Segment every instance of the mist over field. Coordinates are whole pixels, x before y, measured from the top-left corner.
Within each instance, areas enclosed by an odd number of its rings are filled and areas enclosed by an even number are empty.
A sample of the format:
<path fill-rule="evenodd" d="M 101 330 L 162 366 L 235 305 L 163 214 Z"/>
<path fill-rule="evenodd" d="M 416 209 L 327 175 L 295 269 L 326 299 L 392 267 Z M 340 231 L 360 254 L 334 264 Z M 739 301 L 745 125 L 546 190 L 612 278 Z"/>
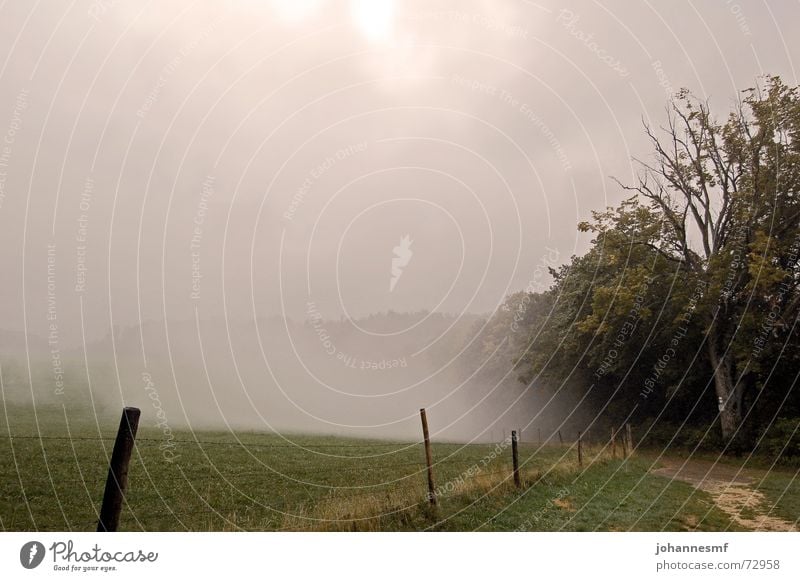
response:
<path fill-rule="evenodd" d="M 226 325 L 224 321 L 169 323 L 167 330 L 157 324 L 119 329 L 112 337 L 87 346 L 93 356 L 85 364 L 78 349 L 63 351 L 56 370 L 58 381 L 51 379 L 51 360 L 32 360 L 35 390 L 31 392 L 20 360 L 4 361 L 4 398 L 14 404 L 66 405 L 72 415 L 94 408 L 103 417 L 116 415 L 121 402 L 136 402 L 142 409 L 144 422 L 177 428 L 253 430 L 324 433 L 365 437 L 388 437 L 419 440 L 419 407 L 437 408 L 435 437 L 440 440 L 495 441 L 508 435 L 509 426 L 528 429 L 532 438 L 544 426 L 546 435 L 572 409 L 540 390 L 526 389 L 505 358 L 496 356 L 470 365 L 464 362 L 480 340 L 480 329 L 487 321 L 475 316 L 459 317 L 419 313 L 412 315 L 390 315 L 357 320 L 363 331 L 344 321 L 315 320 L 302 323 L 276 318 L 259 320 L 257 325 Z M 43 346 L 47 340 L 37 337 L 28 344 L 32 351 Z M 504 368 L 505 374 L 486 375 L 486 366 Z M 54 385 L 48 392 L 41 385 Z"/>

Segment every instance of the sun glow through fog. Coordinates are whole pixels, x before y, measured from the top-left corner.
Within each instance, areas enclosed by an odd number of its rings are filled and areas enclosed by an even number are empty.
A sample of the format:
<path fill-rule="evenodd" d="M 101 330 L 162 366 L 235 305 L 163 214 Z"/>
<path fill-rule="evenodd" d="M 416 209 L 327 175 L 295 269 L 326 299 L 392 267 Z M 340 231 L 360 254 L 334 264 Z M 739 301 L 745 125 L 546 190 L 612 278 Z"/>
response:
<path fill-rule="evenodd" d="M 373 42 L 385 42 L 394 36 L 396 4 L 395 0 L 350 0 L 350 11 L 353 24 L 367 39 Z M 286 24 L 299 24 L 319 14 L 325 0 L 270 0 L 269 4 L 279 20 Z"/>
<path fill-rule="evenodd" d="M 395 0 L 353 0 L 351 3 L 351 12 L 355 24 L 368 39 L 372 41 L 383 41 L 389 39 L 392 35 L 394 27 L 395 7 Z"/>

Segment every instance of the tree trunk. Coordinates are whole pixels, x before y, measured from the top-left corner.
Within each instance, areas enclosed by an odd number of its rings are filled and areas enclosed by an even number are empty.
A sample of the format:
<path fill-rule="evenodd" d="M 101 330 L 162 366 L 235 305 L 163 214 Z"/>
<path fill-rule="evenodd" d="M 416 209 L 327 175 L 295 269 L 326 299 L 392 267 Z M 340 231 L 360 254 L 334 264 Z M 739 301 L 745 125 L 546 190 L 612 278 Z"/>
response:
<path fill-rule="evenodd" d="M 724 347 L 720 348 L 720 342 L 712 327 L 709 334 L 708 348 L 710 360 L 713 367 L 715 389 L 723 438 L 726 444 L 730 442 L 741 423 L 741 410 L 739 394 L 733 377 L 731 355 L 724 353 Z"/>

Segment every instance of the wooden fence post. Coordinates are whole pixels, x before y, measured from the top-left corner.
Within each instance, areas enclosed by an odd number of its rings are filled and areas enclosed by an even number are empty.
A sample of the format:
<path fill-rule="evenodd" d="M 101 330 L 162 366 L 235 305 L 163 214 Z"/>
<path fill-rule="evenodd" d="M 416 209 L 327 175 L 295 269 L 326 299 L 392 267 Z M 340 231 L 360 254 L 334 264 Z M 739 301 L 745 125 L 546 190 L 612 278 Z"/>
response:
<path fill-rule="evenodd" d="M 577 449 L 578 453 L 578 461 L 579 467 L 582 467 L 583 463 L 582 452 L 582 436 L 581 431 L 578 431 Z"/>
<path fill-rule="evenodd" d="M 623 435 L 622 439 L 623 459 L 627 459 L 628 455 L 627 438 Z M 620 431 L 622 431 L 622 427 L 621 426 Z"/>
<path fill-rule="evenodd" d="M 511 434 L 512 452 L 513 473 L 514 483 L 517 488 L 521 488 L 521 483 L 519 471 L 518 451 L 517 432 L 512 430 Z"/>
<path fill-rule="evenodd" d="M 559 428 L 558 433 L 559 442 L 562 446 L 563 444 L 563 440 L 562 435 L 560 430 Z"/>
<path fill-rule="evenodd" d="M 629 423 L 626 423 L 626 430 L 628 442 L 628 445 L 631 455 L 633 452 L 634 447 L 633 442 L 632 435 L 632 431 L 631 427 Z"/>
<path fill-rule="evenodd" d="M 140 417 L 140 409 L 131 407 L 124 407 L 122 414 L 111 457 L 97 529 L 97 532 L 114 532 L 118 529 L 125 493 L 127 489 L 129 464 Z"/>
<path fill-rule="evenodd" d="M 433 476 L 432 456 L 427 418 L 425 409 L 421 407 L 420 411 L 423 433 L 427 468 L 428 490 L 428 495 L 430 504 L 435 506 L 437 502 L 436 494 Z"/>
<path fill-rule="evenodd" d="M 612 457 L 614 459 L 616 459 L 616 432 L 614 427 L 612 426 L 610 429 L 610 438 Z"/>

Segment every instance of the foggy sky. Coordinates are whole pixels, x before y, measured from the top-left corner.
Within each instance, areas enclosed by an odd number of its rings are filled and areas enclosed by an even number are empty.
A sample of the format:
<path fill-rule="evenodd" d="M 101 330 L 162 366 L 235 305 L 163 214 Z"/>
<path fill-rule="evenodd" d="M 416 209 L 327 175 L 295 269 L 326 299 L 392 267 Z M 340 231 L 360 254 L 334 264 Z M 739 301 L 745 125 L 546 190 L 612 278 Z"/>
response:
<path fill-rule="evenodd" d="M 39 327 L 46 302 L 47 244 L 56 244 L 58 315 L 70 319 L 81 296 L 89 313 L 87 329 L 98 334 L 110 323 L 135 324 L 143 319 L 191 318 L 195 307 L 208 316 L 226 308 L 232 317 L 286 313 L 303 318 L 309 293 L 327 316 L 360 315 L 390 309 L 492 310 L 507 291 L 522 289 L 547 247 L 558 249 L 565 259 L 588 244 L 573 227 L 591 211 L 621 199 L 608 177 L 630 178 L 630 155 L 646 153 L 639 118 L 661 119 L 668 90 L 685 86 L 711 99 L 721 112 L 761 73 L 779 74 L 796 83 L 793 59 L 799 41 L 780 26 L 793 21 L 797 6 L 759 2 L 641 5 L 619 2 L 589 4 L 506 2 L 397 3 L 391 37 L 372 39 L 354 25 L 346 2 L 321 2 L 298 20 L 282 19 L 281 7 L 267 2 L 225 2 L 213 9 L 186 1 L 158 7 L 108 0 L 67 5 L 57 2 L 5 4 L 0 26 L 3 54 L 0 114 L 2 133 L 15 127 L 0 211 L 3 253 L 2 321 L 5 328 Z M 394 293 L 387 290 L 392 249 L 406 233 L 413 239 L 413 259 Z M 86 281 L 76 293 L 80 246 L 85 246 Z M 194 261 L 190 247 L 196 221 L 202 222 Z M 192 274 L 202 274 L 196 298 L 191 300 Z M 86 241 L 78 241 L 82 214 Z M 80 206 L 88 188 L 91 202 Z"/>

